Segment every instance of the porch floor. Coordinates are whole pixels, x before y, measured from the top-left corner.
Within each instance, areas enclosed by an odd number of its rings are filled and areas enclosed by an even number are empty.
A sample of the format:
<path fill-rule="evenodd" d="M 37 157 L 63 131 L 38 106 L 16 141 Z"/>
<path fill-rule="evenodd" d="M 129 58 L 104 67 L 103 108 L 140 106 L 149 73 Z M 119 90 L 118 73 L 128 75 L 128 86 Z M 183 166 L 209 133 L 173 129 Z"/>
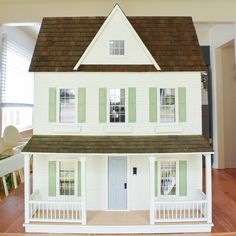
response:
<path fill-rule="evenodd" d="M 128 211 L 122 212 L 116 211 L 88 211 L 87 216 L 87 224 L 90 225 L 149 225 L 149 211 Z"/>

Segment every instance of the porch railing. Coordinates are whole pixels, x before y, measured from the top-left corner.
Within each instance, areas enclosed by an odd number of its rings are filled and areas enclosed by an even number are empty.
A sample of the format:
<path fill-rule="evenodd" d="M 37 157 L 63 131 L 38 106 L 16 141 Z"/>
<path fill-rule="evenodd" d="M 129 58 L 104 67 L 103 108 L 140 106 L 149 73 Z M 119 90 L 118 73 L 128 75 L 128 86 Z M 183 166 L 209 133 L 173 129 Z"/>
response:
<path fill-rule="evenodd" d="M 169 200 L 171 201 L 155 201 L 154 206 L 154 222 L 158 223 L 165 222 L 180 222 L 201 221 L 207 221 L 207 201 L 203 193 L 201 193 L 200 198 L 199 200 L 191 200 L 175 201 Z"/>
<path fill-rule="evenodd" d="M 82 223 L 82 213 L 81 202 L 72 202 L 56 201 L 52 201 L 34 200 L 32 197 L 29 202 L 29 220 L 32 222 L 73 222 Z M 37 196 L 37 193 L 32 196 Z"/>

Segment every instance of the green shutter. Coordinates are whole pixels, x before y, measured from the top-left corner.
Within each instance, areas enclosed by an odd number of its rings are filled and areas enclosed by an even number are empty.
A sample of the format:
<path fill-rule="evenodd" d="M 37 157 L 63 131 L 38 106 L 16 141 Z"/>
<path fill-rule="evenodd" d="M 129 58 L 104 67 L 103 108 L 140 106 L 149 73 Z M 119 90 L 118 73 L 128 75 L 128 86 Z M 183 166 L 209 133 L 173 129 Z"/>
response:
<path fill-rule="evenodd" d="M 128 88 L 128 119 L 130 123 L 136 122 L 136 88 Z"/>
<path fill-rule="evenodd" d="M 81 163 L 79 160 L 78 165 L 78 182 L 77 180 L 78 183 L 77 184 L 78 196 L 81 196 Z"/>
<path fill-rule="evenodd" d="M 56 88 L 49 88 L 49 115 L 48 119 L 49 117 L 49 122 L 56 122 L 56 90 L 57 92 Z"/>
<path fill-rule="evenodd" d="M 149 88 L 149 121 L 152 122 L 157 122 L 157 88 Z"/>
<path fill-rule="evenodd" d="M 179 87 L 178 91 L 179 101 L 179 122 L 186 122 L 186 88 L 184 87 Z"/>
<path fill-rule="evenodd" d="M 187 196 L 187 161 L 179 161 L 179 195 L 182 196 Z"/>
<path fill-rule="evenodd" d="M 157 198 L 158 194 L 158 161 L 155 161 L 155 169 L 154 178 L 155 178 L 154 182 L 155 186 L 154 187 L 155 191 L 155 195 Z"/>
<path fill-rule="evenodd" d="M 84 123 L 86 120 L 86 89 L 84 88 L 79 88 L 78 91 L 78 122 L 80 123 Z"/>
<path fill-rule="evenodd" d="M 49 161 L 48 166 L 48 190 L 49 196 L 56 196 L 56 161 Z"/>
<path fill-rule="evenodd" d="M 106 88 L 99 88 L 99 122 L 101 123 L 105 123 L 106 121 L 106 106 L 107 96 L 107 92 Z"/>

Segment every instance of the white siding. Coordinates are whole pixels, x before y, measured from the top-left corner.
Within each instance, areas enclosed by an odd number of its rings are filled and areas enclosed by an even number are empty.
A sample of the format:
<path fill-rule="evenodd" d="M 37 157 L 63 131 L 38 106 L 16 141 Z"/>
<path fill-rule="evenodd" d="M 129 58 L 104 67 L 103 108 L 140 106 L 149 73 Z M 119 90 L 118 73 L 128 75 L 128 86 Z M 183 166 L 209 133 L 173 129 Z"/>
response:
<path fill-rule="evenodd" d="M 148 156 L 128 156 L 127 162 L 127 172 L 128 202 L 128 210 L 149 210 L 149 201 L 150 197 L 149 190 L 149 160 Z M 86 186 L 87 192 L 86 197 L 88 210 L 107 210 L 107 198 L 108 164 L 107 166 L 108 157 L 104 156 L 91 156 L 86 158 Z M 69 159 L 69 156 L 55 156 L 35 155 L 33 161 L 33 190 L 39 190 L 40 194 L 43 199 L 57 200 L 61 199 L 66 200 L 61 197 L 48 197 L 48 160 L 63 159 Z M 179 156 L 178 160 L 187 160 L 187 175 L 188 179 L 187 181 L 188 197 L 181 197 L 181 199 L 189 199 L 194 198 L 196 191 L 202 188 L 202 173 L 201 168 L 202 160 L 201 155 L 194 155 L 190 156 Z M 133 175 L 132 168 L 137 166 L 137 175 Z M 162 158 L 172 158 L 166 156 Z M 79 197 L 74 197 L 75 201 Z"/>
<path fill-rule="evenodd" d="M 200 73 L 197 72 L 157 73 L 72 73 L 35 73 L 35 96 L 33 124 L 34 130 L 34 134 L 74 134 L 88 135 L 119 134 L 121 131 L 125 135 L 175 134 L 202 134 L 201 117 L 201 84 Z M 149 123 L 149 87 L 176 87 L 186 87 L 187 99 L 187 122 L 184 123 L 168 124 Z M 76 123 L 72 124 L 48 123 L 48 87 L 67 88 L 71 88 L 86 87 L 86 123 L 80 124 Z M 98 95 L 100 87 L 113 88 L 121 88 L 136 87 L 137 117 L 136 123 L 124 123 L 120 124 L 100 123 L 98 121 Z M 109 111 L 107 106 L 107 112 Z M 108 113 L 107 118 L 108 121 Z"/>

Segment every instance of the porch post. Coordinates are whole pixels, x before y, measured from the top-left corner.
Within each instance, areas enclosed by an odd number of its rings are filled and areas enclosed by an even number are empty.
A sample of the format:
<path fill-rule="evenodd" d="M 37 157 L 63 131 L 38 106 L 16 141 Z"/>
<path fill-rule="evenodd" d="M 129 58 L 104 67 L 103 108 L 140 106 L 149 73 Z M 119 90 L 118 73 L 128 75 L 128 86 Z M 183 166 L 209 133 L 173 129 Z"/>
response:
<path fill-rule="evenodd" d="M 82 219 L 81 218 L 82 222 L 81 222 L 84 226 L 86 223 L 86 157 L 81 157 L 81 187 L 81 203 L 82 203 L 81 207 Z"/>
<path fill-rule="evenodd" d="M 149 158 L 150 179 L 149 177 L 150 189 L 150 224 L 154 224 L 155 223 L 154 218 L 155 220 L 155 209 L 154 204 L 155 198 L 154 194 L 155 196 L 154 180 L 155 172 L 154 174 L 155 170 L 154 164 L 155 160 L 155 157 L 151 156 Z"/>
<path fill-rule="evenodd" d="M 207 221 L 208 223 L 212 223 L 212 175 L 211 170 L 212 172 L 211 163 L 211 156 L 212 155 L 208 154 L 206 155 L 205 156 L 205 171 L 206 179 L 205 177 L 206 183 L 206 188 L 207 206 Z"/>
<path fill-rule="evenodd" d="M 25 206 L 25 223 L 29 223 L 30 214 L 29 209 L 30 191 L 30 157 L 32 157 L 28 154 L 24 156 L 24 190 Z"/>

